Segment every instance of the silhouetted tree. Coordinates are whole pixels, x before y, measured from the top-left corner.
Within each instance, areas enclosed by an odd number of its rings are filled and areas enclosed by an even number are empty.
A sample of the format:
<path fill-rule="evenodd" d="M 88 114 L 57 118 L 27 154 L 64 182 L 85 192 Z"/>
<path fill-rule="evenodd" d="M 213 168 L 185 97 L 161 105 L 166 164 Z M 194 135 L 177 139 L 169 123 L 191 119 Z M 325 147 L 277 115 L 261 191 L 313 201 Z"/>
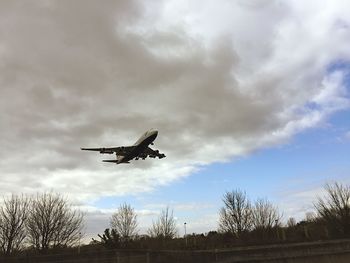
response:
<path fill-rule="evenodd" d="M 306 212 L 305 217 L 305 221 L 310 222 L 312 222 L 316 220 L 317 218 L 316 214 L 314 212 L 308 211 L 310 212 Z"/>
<path fill-rule="evenodd" d="M 37 249 L 41 250 L 45 250 L 51 247 L 67 246 L 75 244 L 79 241 L 83 225 L 83 216 L 79 211 L 72 209 L 69 203 L 59 194 L 47 193 L 42 194 L 37 194 L 31 203 L 28 219 L 26 223 L 28 234 L 28 242 Z"/>
<path fill-rule="evenodd" d="M 325 221 L 327 225 L 336 235 L 345 236 L 350 236 L 350 186 L 346 185 L 343 185 L 336 183 L 332 184 L 326 184 L 325 188 L 326 192 L 326 196 L 322 198 L 320 196 L 317 201 L 314 205 L 317 211 L 319 218 Z"/>
<path fill-rule="evenodd" d="M 3 203 L 0 209 L 0 244 L 2 252 L 7 255 L 11 254 L 11 253 L 20 249 L 26 234 L 25 225 L 25 221 L 27 217 L 28 211 L 28 198 L 21 196 L 12 195 L 11 197 L 3 199 Z"/>
<path fill-rule="evenodd" d="M 252 216 L 253 216 L 251 204 L 245 192 L 238 189 L 231 192 L 226 192 L 223 197 L 224 207 L 222 207 L 220 211 L 219 224 L 219 230 L 222 232 L 228 232 L 233 234 L 239 237 L 242 232 L 250 230 L 252 226 Z"/>
<path fill-rule="evenodd" d="M 148 234 L 152 237 L 162 237 L 167 239 L 171 239 L 175 237 L 177 234 L 177 230 L 176 223 L 175 219 L 173 215 L 173 211 L 169 212 L 169 207 L 166 207 L 161 213 L 159 217 L 156 222 L 153 222 L 152 225 L 148 231 Z"/>
<path fill-rule="evenodd" d="M 111 230 L 107 228 L 102 235 L 98 234 L 98 236 L 100 239 L 100 241 L 99 242 L 94 239 L 92 240 L 95 242 L 101 243 L 104 246 L 108 248 L 119 248 L 120 246 L 120 237 L 116 230 L 114 229 Z"/>
<path fill-rule="evenodd" d="M 127 240 L 131 238 L 137 234 L 137 216 L 133 209 L 130 205 L 124 204 L 118 208 L 117 212 L 114 213 L 111 218 L 110 225 L 123 240 Z"/>
<path fill-rule="evenodd" d="M 291 227 L 289 228 L 295 227 L 297 223 L 294 217 L 290 217 L 287 221 L 287 227 Z"/>
<path fill-rule="evenodd" d="M 281 220 L 281 216 L 278 211 L 278 210 L 279 209 L 266 199 L 258 199 L 254 204 L 252 211 L 252 224 L 255 230 L 256 229 L 270 229 L 274 227 Z"/>
<path fill-rule="evenodd" d="M 266 238 L 271 238 L 276 237 L 277 229 L 274 232 L 273 229 L 275 227 L 279 227 L 280 225 L 281 216 L 278 211 L 278 208 L 276 207 L 270 202 L 266 199 L 260 199 L 256 200 L 252 209 L 252 219 L 253 229 L 255 233 L 260 240 L 266 240 Z"/>

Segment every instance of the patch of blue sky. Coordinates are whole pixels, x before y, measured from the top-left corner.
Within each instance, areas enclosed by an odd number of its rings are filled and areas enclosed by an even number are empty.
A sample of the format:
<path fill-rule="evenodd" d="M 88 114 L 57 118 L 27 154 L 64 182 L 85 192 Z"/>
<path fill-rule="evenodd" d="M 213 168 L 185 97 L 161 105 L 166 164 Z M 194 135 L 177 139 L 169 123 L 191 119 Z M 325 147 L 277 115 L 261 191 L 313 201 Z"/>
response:
<path fill-rule="evenodd" d="M 337 71 L 341 71 L 345 73 L 344 80 L 349 86 L 350 80 L 350 61 L 340 59 L 340 60 L 335 61 L 329 64 L 326 70 L 327 73 L 331 73 Z"/>
<path fill-rule="evenodd" d="M 206 173 L 211 174 L 220 174 L 216 183 L 222 185 L 218 187 L 218 194 L 224 190 L 240 188 L 246 190 L 249 196 L 254 199 L 258 197 L 266 197 L 272 200 L 279 198 L 283 193 L 310 189 L 317 186 L 323 185 L 327 182 L 334 181 L 349 183 L 350 167 L 349 158 L 350 154 L 349 141 L 339 140 L 346 132 L 350 130 L 350 111 L 342 111 L 335 114 L 328 120 L 328 124 L 321 128 L 316 128 L 307 130 L 297 135 L 287 144 L 273 148 L 261 150 L 247 157 L 240 160 L 225 164 L 216 164 L 208 168 Z"/>
<path fill-rule="evenodd" d="M 270 199 L 276 199 L 284 191 L 291 189 L 296 191 L 321 185 L 330 181 L 342 181 L 349 177 L 350 171 L 350 166 L 349 159 L 350 153 L 349 142 L 344 143 L 338 139 L 343 133 L 338 129 L 345 130 L 350 130 L 350 124 L 349 111 L 345 111 L 336 113 L 329 121 L 329 125 L 322 128 L 316 128 L 305 131 L 297 135 L 287 144 L 277 147 L 258 151 L 246 157 L 226 163 L 216 163 L 203 168 L 200 172 L 183 180 L 175 185 L 168 186 L 162 197 L 166 199 L 168 194 L 174 198 L 184 200 L 193 200 L 210 202 L 214 204 L 221 204 L 221 199 L 225 191 L 230 191 L 238 188 L 246 191 L 249 196 L 253 199 L 260 197 L 266 197 Z M 181 196 L 177 197 L 176 192 L 181 191 Z"/>
<path fill-rule="evenodd" d="M 147 209 L 160 212 L 166 205 L 174 209 L 174 213 L 182 220 L 204 214 L 217 213 L 222 204 L 222 197 L 225 192 L 240 189 L 245 191 L 252 200 L 262 197 L 277 203 L 279 199 L 299 191 L 306 191 L 316 187 L 322 187 L 325 183 L 334 181 L 350 183 L 350 165 L 349 161 L 350 151 L 350 140 L 342 140 L 346 132 L 350 131 L 350 109 L 334 113 L 323 126 L 310 129 L 298 134 L 286 144 L 272 148 L 262 149 L 247 156 L 224 163 L 216 163 L 206 166 L 189 176 L 157 188 L 152 191 L 132 195 L 105 197 L 95 202 L 94 205 L 100 208 L 116 208 L 125 201 L 137 210 L 142 209 Z M 194 209 L 175 209 L 182 205 L 193 205 Z M 198 203 L 199 209 L 194 208 Z"/>
<path fill-rule="evenodd" d="M 350 111 L 335 113 L 329 121 L 329 125 L 322 128 L 309 129 L 297 135 L 288 143 L 278 147 L 260 150 L 248 156 L 225 163 L 215 163 L 204 167 L 192 175 L 165 186 L 161 186 L 151 192 L 119 197 L 105 197 L 94 204 L 101 208 L 107 208 L 116 207 L 125 202 L 130 204 L 137 209 L 142 209 L 146 208 L 159 211 L 163 208 L 157 205 L 168 205 L 172 207 L 182 204 L 209 204 L 203 210 L 216 212 L 222 205 L 222 197 L 225 192 L 240 189 L 246 191 L 251 199 L 265 197 L 272 201 L 276 201 L 284 193 L 307 189 L 333 181 L 338 181 L 342 182 L 350 176 L 350 165 L 349 161 L 350 151 L 350 142 L 343 142 L 337 139 L 343 135 L 342 131 L 350 130 L 350 118 L 348 118 Z M 180 217 L 189 211 L 176 211 Z M 191 213 L 200 213 L 199 209 Z"/>
<path fill-rule="evenodd" d="M 322 108 L 319 104 L 311 101 L 310 101 L 305 104 L 303 109 L 299 110 L 300 113 L 305 113 L 305 111 L 314 111 L 321 110 Z"/>
<path fill-rule="evenodd" d="M 346 89 L 347 96 L 350 96 L 350 61 L 346 60 L 338 60 L 328 65 L 328 66 L 326 69 L 327 74 L 331 74 L 338 71 L 342 72 L 343 76 L 343 83 L 342 83 Z"/>
<path fill-rule="evenodd" d="M 346 94 L 344 94 L 348 99 L 350 102 L 350 61 L 344 60 L 339 60 L 330 64 L 327 68 L 327 71 L 330 75 L 332 72 L 341 71 L 343 74 L 343 84 L 346 90 Z M 350 109 L 340 111 L 333 115 L 329 121 L 335 131 L 338 132 L 340 137 L 342 136 L 341 132 L 342 133 L 350 131 Z"/>
<path fill-rule="evenodd" d="M 344 94 L 341 95 L 346 98 L 350 101 L 350 61 L 342 60 L 338 60 L 331 63 L 326 67 L 325 72 L 326 75 L 330 75 L 336 72 L 341 72 L 343 76 L 342 82 L 341 84 L 345 87 Z M 304 106 L 304 107 L 296 109 L 296 113 L 305 114 L 305 112 L 309 112 L 322 111 L 323 106 L 318 103 L 314 101 L 308 101 Z"/>

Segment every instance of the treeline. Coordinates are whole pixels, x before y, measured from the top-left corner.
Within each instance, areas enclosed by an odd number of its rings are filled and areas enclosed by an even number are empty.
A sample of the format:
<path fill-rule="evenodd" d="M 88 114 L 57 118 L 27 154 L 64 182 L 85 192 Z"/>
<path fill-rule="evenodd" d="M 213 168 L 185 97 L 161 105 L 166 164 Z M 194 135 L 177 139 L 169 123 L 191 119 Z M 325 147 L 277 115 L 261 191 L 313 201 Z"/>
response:
<path fill-rule="evenodd" d="M 14 195 L 4 198 L 0 208 L 0 247 L 2 255 L 10 255 L 22 250 L 25 248 L 35 250 L 39 252 L 44 252 L 53 248 L 63 248 L 76 245 L 79 241 L 83 225 L 83 214 L 77 210 L 72 208 L 68 201 L 59 194 L 49 193 L 44 193 L 34 196 Z"/>
<path fill-rule="evenodd" d="M 315 210 L 306 214 L 306 218 L 298 222 L 293 218 L 289 218 L 286 224 L 282 224 L 282 214 L 276 206 L 266 199 L 258 199 L 252 202 L 245 192 L 238 189 L 225 193 L 222 199 L 223 205 L 219 212 L 219 221 L 218 230 L 203 234 L 190 234 L 183 237 L 177 237 L 177 230 L 173 212 L 168 207 L 162 211 L 157 221 L 153 222 L 146 235 L 137 235 L 137 215 L 130 205 L 124 204 L 113 214 L 110 223 L 111 228 L 106 229 L 103 234 L 98 235 L 99 239 L 93 240 L 92 244 L 99 245 L 109 248 L 170 249 L 209 249 L 230 247 L 240 245 L 253 245 L 273 243 L 296 242 L 344 238 L 350 238 L 350 186 L 336 183 L 325 185 L 325 196 L 316 198 L 313 204 Z"/>
<path fill-rule="evenodd" d="M 314 213 L 308 213 L 305 219 L 298 222 L 293 218 L 289 218 L 284 225 L 282 221 L 282 214 L 276 206 L 266 199 L 251 200 L 244 191 L 237 189 L 225 193 L 222 198 L 223 204 L 219 212 L 219 220 L 218 229 L 205 234 L 188 234 L 179 238 L 176 220 L 173 211 L 168 207 L 162 210 L 158 217 L 151 225 L 146 234 L 140 235 L 138 229 L 138 219 L 136 211 L 128 204 L 122 204 L 110 218 L 110 227 L 106 229 L 88 244 L 81 248 L 85 250 L 105 248 L 110 249 L 124 248 L 129 249 L 212 249 L 246 245 L 252 245 L 274 243 L 311 241 L 316 240 L 350 238 L 350 186 L 335 183 L 325 185 L 325 195 L 314 199 Z M 83 222 L 83 214 L 72 206 L 68 201 L 59 194 L 49 193 L 45 193 L 30 197 L 13 195 L 3 199 L 0 209 L 0 247 L 2 255 L 10 255 L 20 251 L 39 253 L 45 253 L 62 249 L 69 251 L 74 247 L 80 249 L 80 240 L 82 236 Z"/>

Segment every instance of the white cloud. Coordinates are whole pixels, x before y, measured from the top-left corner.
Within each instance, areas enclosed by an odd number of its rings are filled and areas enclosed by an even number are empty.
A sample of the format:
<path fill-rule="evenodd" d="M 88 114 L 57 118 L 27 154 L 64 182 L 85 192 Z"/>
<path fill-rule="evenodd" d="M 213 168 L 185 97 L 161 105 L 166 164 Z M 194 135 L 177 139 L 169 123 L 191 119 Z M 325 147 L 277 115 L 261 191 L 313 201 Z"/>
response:
<path fill-rule="evenodd" d="M 199 202 L 187 202 L 183 203 L 175 202 L 172 202 L 168 203 L 160 203 L 150 204 L 146 204 L 145 207 L 151 209 L 155 209 L 162 210 L 166 208 L 166 207 L 170 207 L 168 208 L 177 212 L 180 211 L 193 211 L 211 208 L 213 207 L 213 205 L 209 203 Z"/>
<path fill-rule="evenodd" d="M 316 200 L 317 196 L 323 196 L 323 190 L 322 186 L 316 186 L 311 188 L 305 189 L 301 189 L 293 192 L 285 193 L 281 200 L 283 201 L 278 202 L 278 206 L 280 210 L 283 214 L 283 219 L 285 223 L 290 217 L 294 217 L 297 221 L 304 220 L 307 213 L 310 212 L 316 212 L 313 205 Z"/>
<path fill-rule="evenodd" d="M 349 185 L 350 181 L 348 177 L 348 171 L 337 167 L 338 168 L 324 171 L 316 176 L 311 173 L 306 176 L 304 175 L 293 179 L 295 180 L 285 182 L 285 186 L 277 194 L 277 198 L 276 203 L 283 214 L 283 219 L 285 223 L 290 217 L 294 217 L 297 221 L 304 220 L 308 212 L 316 213 L 315 204 L 319 198 L 324 198 L 328 195 L 325 189 L 325 184 L 333 184 L 337 182 L 343 185 Z M 331 174 L 332 179 L 329 178 Z"/>
<path fill-rule="evenodd" d="M 103 209 L 95 206 L 89 205 L 83 205 L 76 207 L 84 213 L 85 231 L 84 242 L 89 243 L 93 238 L 99 240 L 98 234 L 103 234 L 103 232 L 106 228 L 110 228 L 110 221 L 112 214 L 116 212 L 118 208 L 113 208 Z M 139 234 L 143 234 L 147 233 L 147 229 L 151 226 L 152 220 L 158 216 L 159 212 L 154 210 L 144 209 L 135 210 L 137 217 Z"/>

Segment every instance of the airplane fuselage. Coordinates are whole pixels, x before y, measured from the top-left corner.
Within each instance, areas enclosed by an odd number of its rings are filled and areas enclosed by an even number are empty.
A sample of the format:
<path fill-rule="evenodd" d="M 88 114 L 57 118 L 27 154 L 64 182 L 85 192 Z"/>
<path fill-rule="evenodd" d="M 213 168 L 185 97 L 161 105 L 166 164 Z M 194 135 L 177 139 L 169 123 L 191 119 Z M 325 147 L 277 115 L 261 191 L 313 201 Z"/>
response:
<path fill-rule="evenodd" d="M 117 156 L 117 164 L 123 163 L 127 163 L 131 160 L 138 156 L 139 156 L 140 153 L 144 152 L 144 151 L 156 138 L 158 134 L 158 131 L 156 130 L 150 130 L 146 132 L 134 143 L 136 144 L 132 145 L 136 147 L 128 154 L 124 156 Z"/>

